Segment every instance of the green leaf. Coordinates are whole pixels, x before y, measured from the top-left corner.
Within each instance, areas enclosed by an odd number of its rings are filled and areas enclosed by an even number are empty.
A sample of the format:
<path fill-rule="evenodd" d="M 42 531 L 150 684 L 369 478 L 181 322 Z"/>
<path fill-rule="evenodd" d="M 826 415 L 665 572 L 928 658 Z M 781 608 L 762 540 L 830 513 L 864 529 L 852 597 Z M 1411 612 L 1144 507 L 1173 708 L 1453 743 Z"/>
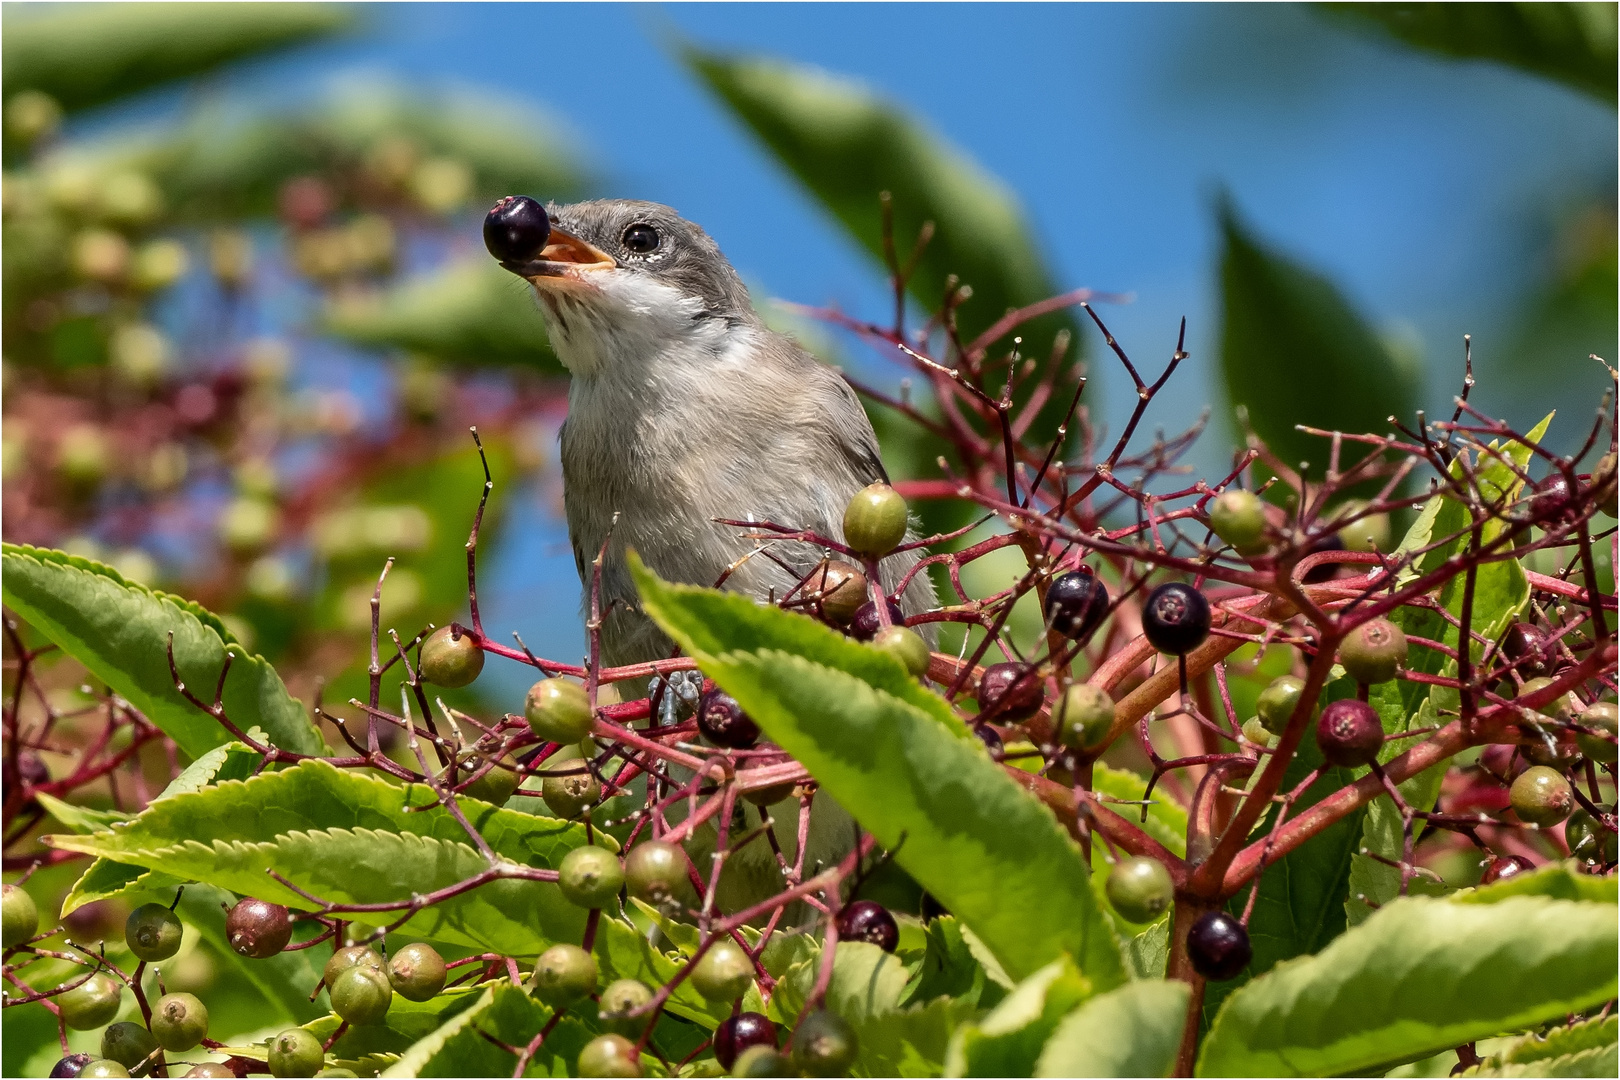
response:
<path fill-rule="evenodd" d="M 418 1040 L 400 1059 L 379 1075 L 387 1077 L 412 1077 L 429 1074 L 423 1073 L 445 1050 L 448 1043 L 465 1029 L 494 1003 L 496 987 L 489 987 L 484 990 L 474 1004 L 456 1014 L 434 1031 Z"/>
<path fill-rule="evenodd" d="M 382 1072 L 383 1076 L 410 1077 L 510 1076 L 516 1063 L 516 1057 L 489 1040 L 493 1039 L 508 1045 L 524 1046 L 551 1018 L 551 1010 L 531 999 L 525 990 L 503 983 L 483 992 L 490 1000 L 480 999 L 422 1039 L 420 1054 L 415 1046 Z M 548 1034 L 525 1075 L 534 1076 L 572 1076 L 578 1053 L 595 1033 L 572 1015 L 564 1017 Z"/>
<path fill-rule="evenodd" d="M 68 110 L 87 108 L 172 81 L 205 73 L 240 58 L 333 34 L 352 23 L 352 16 L 343 6 L 311 3 L 254 4 L 208 3 L 180 5 L 141 3 L 48 8 L 7 16 L 3 46 L 4 94 L 7 99 L 24 88 L 45 91 Z"/>
<path fill-rule="evenodd" d="M 825 999 L 826 1007 L 852 1023 L 898 1010 L 906 992 L 909 976 L 899 958 L 865 942 L 840 941 L 834 962 L 831 980 Z M 771 1004 L 784 1024 L 795 1025 L 818 975 L 821 959 L 819 955 L 793 966 L 778 984 Z"/>
<path fill-rule="evenodd" d="M 831 796 L 895 855 L 895 860 L 988 945 L 1013 979 L 1024 977 L 1067 951 L 1096 986 L 1110 988 L 1126 978 L 1120 950 L 1088 887 L 1089 874 L 1077 848 L 1047 808 L 992 763 L 944 701 L 907 676 L 898 663 L 807 618 L 756 604 L 751 598 L 661 582 L 634 557 L 631 563 L 644 609 L 783 747 L 803 763 Z"/>
<path fill-rule="evenodd" d="M 245 780 L 251 777 L 261 762 L 261 756 L 240 741 L 232 741 L 209 751 L 198 758 L 165 787 L 158 799 L 200 791 L 210 784 L 227 780 Z M 262 742 L 265 738 L 264 732 L 252 727 L 247 733 L 249 737 Z"/>
<path fill-rule="evenodd" d="M 1416 402 L 1416 373 L 1402 366 L 1328 278 L 1264 246 L 1245 227 L 1229 199 L 1218 208 L 1223 245 L 1220 261 L 1223 312 L 1221 359 L 1226 395 L 1232 407 L 1243 406 L 1256 433 L 1287 463 L 1311 462 L 1310 475 L 1322 476 L 1329 456 L 1326 440 L 1295 430 L 1298 424 L 1355 433 L 1385 431 L 1387 416 L 1409 416 Z M 1310 380 L 1297 377 L 1302 366 L 1312 373 Z"/>
<path fill-rule="evenodd" d="M 955 1077 L 980 1076 L 986 1077 L 1034 1075 L 1035 1065 L 1047 1040 L 1063 1018 L 1091 994 L 1090 985 L 1066 956 L 1045 966 L 1016 986 L 1000 1004 L 976 1024 L 961 1026 L 953 1035 L 947 1057 L 945 1075 Z"/>
<path fill-rule="evenodd" d="M 1168 1077 L 1174 1064 L 1186 1018 L 1190 988 L 1179 981 L 1140 980 L 1089 1000 L 1062 1022 L 1042 1052 L 1034 1075 L 1046 1077 Z"/>
<path fill-rule="evenodd" d="M 67 803 L 45 792 L 38 792 L 35 796 L 40 805 L 57 821 L 66 826 L 75 833 L 86 834 L 106 829 L 115 823 L 129 820 L 134 815 L 116 810 L 99 810 Z"/>
<path fill-rule="evenodd" d="M 368 296 L 336 302 L 323 320 L 327 332 L 363 347 L 403 349 L 463 364 L 511 364 L 536 369 L 548 375 L 566 374 L 548 344 L 544 322 L 529 285 L 484 257 L 472 261 L 453 263 L 398 283 L 381 296 Z"/>
<path fill-rule="evenodd" d="M 166 653 L 168 635 L 172 632 L 175 662 L 184 681 L 201 700 L 211 700 L 228 652 L 234 656 L 223 697 L 226 714 L 241 730 L 258 725 L 277 746 L 303 754 L 321 754 L 325 745 L 300 702 L 290 696 L 273 668 L 264 659 L 246 652 L 211 614 L 192 603 L 128 582 L 108 566 L 56 551 L 6 543 L 0 551 L 0 589 L 8 606 L 143 713 L 193 757 L 232 740 L 228 730 L 182 697 L 173 684 Z"/>
<path fill-rule="evenodd" d="M 1289 963 L 1251 981 L 1229 997 L 1201 1047 L 1197 1073 L 1208 1076 L 1290 1076 L 1372 1072 L 1383 1064 L 1411 1060 L 1471 1041 L 1530 1026 L 1594 1005 L 1615 995 L 1616 906 L 1536 897 L 1510 897 L 1488 906 L 1413 897 L 1396 900 L 1314 956 Z"/>
<path fill-rule="evenodd" d="M 1319 6 L 1326 12 L 1416 47 L 1455 58 L 1492 60 L 1559 81 L 1611 105 L 1615 104 L 1617 75 L 1616 45 L 1617 29 L 1616 6 L 1613 2 L 1577 2 L 1553 4 L 1513 2 L 1509 3 L 1327 3 Z"/>
<path fill-rule="evenodd" d="M 1605 1050 L 1613 1056 L 1620 1033 L 1620 1018 L 1612 1016 L 1583 1021 L 1570 1025 L 1553 1028 L 1544 1034 L 1531 1033 L 1513 1040 L 1489 1056 L 1484 1064 L 1487 1069 L 1541 1062 L 1551 1063 L 1573 1055 L 1596 1050 Z M 1550 1072 L 1542 1075 L 1591 1075 L 1556 1072 Z M 1476 1073 L 1471 1070 L 1463 1075 L 1489 1075 L 1483 1071 Z"/>
<path fill-rule="evenodd" d="M 593 949 L 603 985 L 618 979 L 637 979 L 651 986 L 666 985 L 686 963 L 685 956 L 668 954 L 655 947 L 627 921 L 604 914 L 600 919 Z M 685 980 L 676 989 L 665 1006 L 669 1012 L 702 1025 L 711 1030 L 730 1014 L 730 1003 L 709 1003 L 697 993 L 689 980 Z"/>
<path fill-rule="evenodd" d="M 941 1075 L 951 1034 L 974 1015 L 975 1009 L 970 1001 L 941 997 L 923 1005 L 873 1016 L 854 1024 L 857 1038 L 857 1058 L 850 1075 L 877 1077 L 936 1077 Z"/>
<path fill-rule="evenodd" d="M 1167 797 L 1161 788 L 1148 808 L 1147 821 L 1139 824 L 1144 832 L 1178 857 L 1184 857 L 1187 831 L 1187 811 Z M 1092 787 L 1096 793 L 1127 801 L 1141 801 L 1146 793 L 1146 779 L 1130 770 L 1111 767 L 1099 761 L 1094 766 Z M 1094 845 L 1094 851 L 1101 849 L 1103 845 Z"/>
<path fill-rule="evenodd" d="M 1620 1048 L 1612 1042 L 1608 1045 L 1546 1059 L 1539 1059 L 1527 1062 L 1475 1067 L 1466 1070 L 1459 1075 L 1467 1077 L 1504 1077 L 1613 1078 L 1620 1069 Z"/>
<path fill-rule="evenodd" d="M 1620 900 L 1620 884 L 1613 875 L 1598 876 L 1582 872 L 1579 863 L 1572 859 L 1557 863 L 1551 863 L 1522 874 L 1478 888 L 1459 891 L 1450 898 L 1459 903 L 1488 904 L 1519 896 L 1544 896 L 1559 899 L 1588 901 L 1613 904 Z"/>
<path fill-rule="evenodd" d="M 986 984 L 985 970 L 975 957 L 959 923 L 951 916 L 940 916 L 926 923 L 924 953 L 913 974 L 903 1000 L 907 1002 L 927 1002 L 939 996 L 963 998 L 977 1004 Z"/>

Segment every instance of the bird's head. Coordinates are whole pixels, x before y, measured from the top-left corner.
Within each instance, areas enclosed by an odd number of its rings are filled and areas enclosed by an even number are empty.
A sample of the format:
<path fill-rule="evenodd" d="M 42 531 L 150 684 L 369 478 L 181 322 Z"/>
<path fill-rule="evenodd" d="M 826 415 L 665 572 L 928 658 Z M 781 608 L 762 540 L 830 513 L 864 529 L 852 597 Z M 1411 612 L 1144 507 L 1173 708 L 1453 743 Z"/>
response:
<path fill-rule="evenodd" d="M 501 198 L 484 220 L 485 245 L 504 268 L 530 282 L 540 297 L 556 352 L 576 374 L 587 374 L 617 354 L 642 355 L 680 345 L 712 330 L 754 319 L 746 288 L 715 243 L 702 229 L 662 204 L 630 200 L 600 200 L 545 207 L 525 195 Z"/>

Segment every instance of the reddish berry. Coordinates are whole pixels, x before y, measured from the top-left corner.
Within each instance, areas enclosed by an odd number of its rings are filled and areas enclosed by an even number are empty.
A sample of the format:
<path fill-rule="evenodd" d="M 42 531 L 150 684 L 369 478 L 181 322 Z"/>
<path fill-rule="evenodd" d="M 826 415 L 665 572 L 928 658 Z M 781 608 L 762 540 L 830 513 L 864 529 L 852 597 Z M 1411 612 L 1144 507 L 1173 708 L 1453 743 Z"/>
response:
<path fill-rule="evenodd" d="M 1481 878 L 1481 885 L 1488 885 L 1535 869 L 1535 865 L 1527 858 L 1517 855 L 1505 855 L 1492 858 L 1485 868 Z"/>
<path fill-rule="evenodd" d="M 1033 668 L 1016 662 L 1007 662 L 987 666 L 980 680 L 978 690 L 978 702 L 982 715 L 993 716 L 998 722 L 1015 723 L 1034 715 L 1039 709 L 1044 700 L 1043 680 Z"/>
<path fill-rule="evenodd" d="M 752 1012 L 742 1012 L 725 1020 L 716 1028 L 713 1040 L 713 1047 L 716 1059 L 723 1068 L 729 1071 L 742 1051 L 757 1046 L 765 1046 L 774 1049 L 778 1046 L 778 1035 L 774 1024 L 763 1014 Z"/>
<path fill-rule="evenodd" d="M 696 719 L 699 730 L 710 742 L 721 747 L 736 749 L 749 749 L 757 743 L 761 730 L 733 697 L 716 686 L 705 692 L 700 699 Z"/>
<path fill-rule="evenodd" d="M 1188 954 L 1195 970 L 1208 980 L 1223 981 L 1233 978 L 1246 968 L 1253 954 L 1247 931 L 1239 921 L 1223 911 L 1212 911 L 1200 916 L 1192 925 L 1187 938 Z"/>
<path fill-rule="evenodd" d="M 810 606 L 810 610 L 834 626 L 847 626 L 867 600 L 868 583 L 864 572 L 850 564 L 836 560 L 827 560 L 818 566 L 807 580 L 800 594 Z"/>
<path fill-rule="evenodd" d="M 1357 768 L 1374 763 L 1383 744 L 1384 733 L 1381 720 L 1376 710 L 1366 703 L 1351 698 L 1330 703 L 1323 711 L 1317 726 L 1317 741 L 1324 759 L 1331 765 L 1347 768 Z"/>
<path fill-rule="evenodd" d="M 1550 647 L 1541 631 L 1531 623 L 1517 622 L 1512 625 L 1504 636 L 1501 646 L 1502 656 L 1527 678 L 1550 675 L 1556 662 L 1556 651 Z"/>
<path fill-rule="evenodd" d="M 1571 490 L 1570 483 L 1561 471 L 1554 471 L 1535 484 L 1530 500 L 1530 511 L 1535 518 L 1547 524 L 1555 524 L 1570 516 Z"/>
<path fill-rule="evenodd" d="M 290 941 L 292 930 L 290 914 L 285 906 L 251 898 L 245 898 L 232 907 L 227 914 L 226 925 L 227 937 L 233 949 L 243 956 L 260 959 L 279 954 Z"/>
<path fill-rule="evenodd" d="M 858 641 L 871 642 L 881 628 L 879 623 L 876 605 L 868 600 L 857 609 L 850 622 L 848 629 L 849 634 Z M 900 607 L 892 601 L 887 601 L 891 625 L 904 625 L 905 621 L 904 615 Z"/>
<path fill-rule="evenodd" d="M 875 945 L 887 952 L 893 952 L 898 944 L 899 930 L 894 917 L 882 906 L 870 900 L 856 900 L 844 906 L 839 912 L 836 922 L 840 940 L 860 941 Z"/>

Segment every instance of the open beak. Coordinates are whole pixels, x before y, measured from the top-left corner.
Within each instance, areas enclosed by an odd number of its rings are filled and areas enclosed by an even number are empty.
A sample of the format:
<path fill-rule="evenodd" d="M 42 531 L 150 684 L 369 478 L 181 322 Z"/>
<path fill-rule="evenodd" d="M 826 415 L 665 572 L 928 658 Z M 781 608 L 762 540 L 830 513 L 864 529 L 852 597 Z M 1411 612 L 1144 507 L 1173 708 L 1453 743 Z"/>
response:
<path fill-rule="evenodd" d="M 611 255 L 553 225 L 548 242 L 536 258 L 524 261 L 508 261 L 500 264 L 506 269 L 538 286 L 560 279 L 576 278 L 583 272 L 616 268 L 617 264 Z"/>

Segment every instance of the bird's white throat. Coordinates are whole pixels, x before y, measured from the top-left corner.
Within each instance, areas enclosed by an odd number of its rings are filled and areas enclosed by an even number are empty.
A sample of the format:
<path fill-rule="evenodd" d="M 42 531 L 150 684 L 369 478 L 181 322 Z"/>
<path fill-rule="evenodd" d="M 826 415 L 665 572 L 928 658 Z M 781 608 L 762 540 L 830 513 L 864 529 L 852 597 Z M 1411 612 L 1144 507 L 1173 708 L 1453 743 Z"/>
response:
<path fill-rule="evenodd" d="M 665 367 L 664 361 L 679 359 L 688 353 L 719 353 L 727 349 L 725 320 L 703 319 L 703 302 L 645 274 L 623 269 L 590 271 L 581 282 L 536 287 L 553 349 L 576 380 L 627 379 L 639 382 L 652 366 Z"/>

